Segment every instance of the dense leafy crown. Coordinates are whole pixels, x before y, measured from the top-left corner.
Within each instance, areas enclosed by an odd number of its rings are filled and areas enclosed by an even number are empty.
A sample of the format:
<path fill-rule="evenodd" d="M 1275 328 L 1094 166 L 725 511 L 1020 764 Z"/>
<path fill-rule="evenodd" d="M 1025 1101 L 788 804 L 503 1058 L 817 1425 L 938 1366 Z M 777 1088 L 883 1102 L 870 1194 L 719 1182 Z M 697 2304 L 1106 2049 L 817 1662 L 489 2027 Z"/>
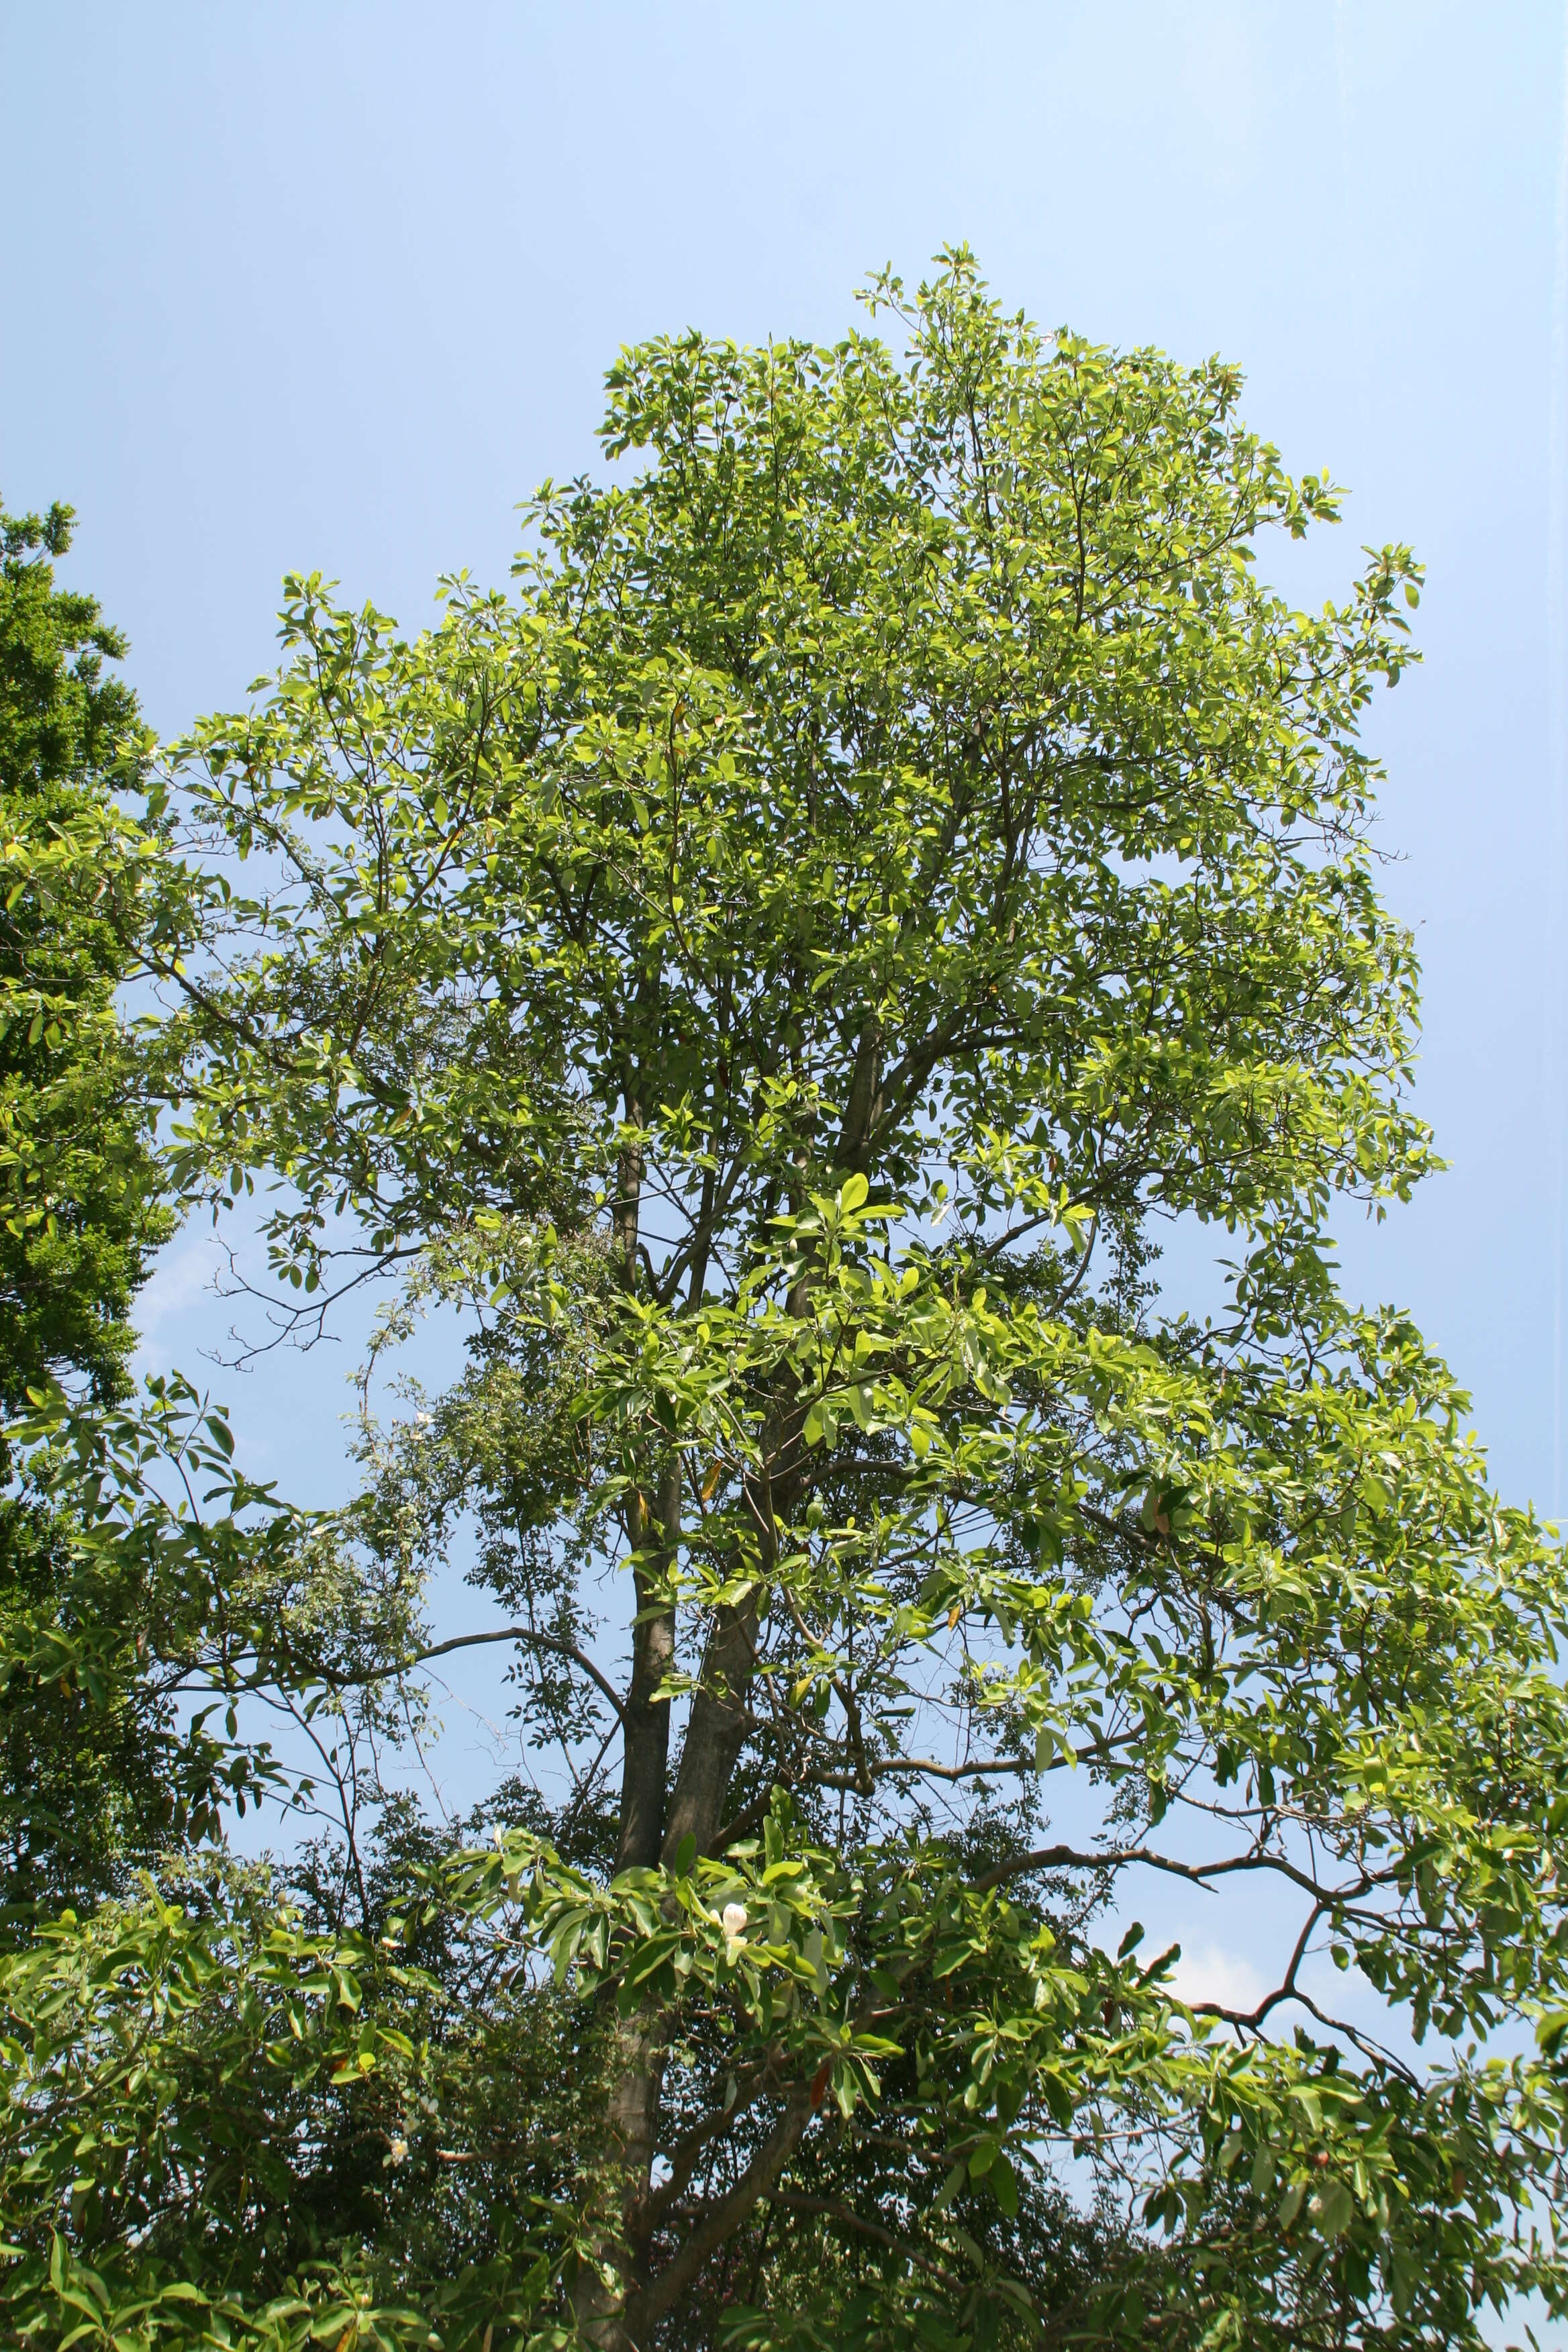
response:
<path fill-rule="evenodd" d="M 0 1410 L 12 1413 L 60 1381 L 105 1406 L 126 1392 L 132 1296 L 172 1223 L 153 1138 L 154 1113 L 116 1007 L 116 987 L 133 975 L 148 917 L 150 837 L 125 821 L 115 796 L 142 779 L 147 746 L 133 695 L 104 665 L 126 651 L 91 598 L 57 584 L 54 563 L 69 550 L 71 511 L 57 505 L 45 517 L 0 515 Z M 38 1486 L 0 1499 L 0 1919 L 104 1887 L 126 1849 L 146 1854 L 177 1814 L 167 1708 L 102 1668 L 132 1664 L 146 1612 L 143 1578 L 76 1558 L 79 1492 L 58 1509 Z M 90 1664 L 95 1697 L 78 1671 Z"/>
<path fill-rule="evenodd" d="M 132 693 L 102 666 L 126 650 L 91 598 L 56 586 L 52 562 L 69 548 L 71 510 L 56 505 L 45 518 L 0 516 L 0 1402 L 15 1411 L 27 1386 L 63 1370 L 86 1373 L 101 1396 L 119 1391 L 131 1340 L 128 1310 L 149 1251 L 167 1232 L 113 1005 L 114 987 L 133 966 L 140 868 L 110 794 L 137 781 L 144 740 Z"/>
<path fill-rule="evenodd" d="M 1327 1235 L 1334 1201 L 1402 1198 L 1431 1160 L 1403 1097 L 1416 1008 L 1411 946 L 1373 889 L 1362 711 L 1404 669 L 1417 567 L 1384 549 L 1343 604 L 1304 617 L 1256 576 L 1258 534 L 1333 519 L 1336 495 L 1242 428 L 1235 371 L 1109 352 L 1000 315 L 962 253 L 914 298 L 879 281 L 908 348 L 652 342 L 611 373 L 605 450 L 644 467 L 540 494 L 513 595 L 450 583 L 441 625 L 416 640 L 292 581 L 281 673 L 247 714 L 204 721 L 171 762 L 202 919 L 178 957 L 158 932 L 179 1180 L 232 1210 L 256 1190 L 298 1337 L 371 1273 L 402 1280 L 378 1346 L 408 1338 L 432 1299 L 468 1316 L 466 1376 L 363 1446 L 364 1490 L 331 1525 L 300 1528 L 229 1486 L 226 1531 L 177 1536 L 216 1594 L 181 1669 L 296 1708 L 336 1777 L 345 1834 L 281 1891 L 214 1877 L 37 1935 L 11 1966 L 13 2292 L 44 2338 L 65 2309 L 152 2339 L 593 2345 L 1458 2345 L 1520 2287 L 1568 2296 L 1553 2248 L 1563 2135 L 1563 1573 L 1553 1544 L 1489 1490 L 1458 1389 L 1405 1318 L 1342 1301 Z M 515 1668 L 526 1768 L 455 1843 L 389 1801 L 371 1839 L 379 1754 L 445 1639 L 421 1596 L 464 1529 Z M 1187 2006 L 1123 1920 L 1145 1876 L 1279 1889 L 1295 1905 L 1279 1986 L 1247 2013 Z M 1398 2056 L 1325 2010 L 1307 1962 L 1327 1949 L 1446 2054 Z M 1224 1234 L 1224 1284 L 1203 1317 L 1154 1279 L 1160 1234 Z M 1478 2048 L 1514 2020 L 1539 2029 L 1531 2056 Z"/>

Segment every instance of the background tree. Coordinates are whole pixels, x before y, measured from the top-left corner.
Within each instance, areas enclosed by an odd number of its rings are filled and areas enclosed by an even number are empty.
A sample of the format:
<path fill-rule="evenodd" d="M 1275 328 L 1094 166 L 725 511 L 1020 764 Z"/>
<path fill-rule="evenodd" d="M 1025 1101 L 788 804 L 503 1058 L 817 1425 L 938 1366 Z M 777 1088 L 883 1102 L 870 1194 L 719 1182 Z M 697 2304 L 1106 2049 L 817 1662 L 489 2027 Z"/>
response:
<path fill-rule="evenodd" d="M 1404 1318 L 1341 1300 L 1328 1234 L 1334 1202 L 1402 1198 L 1431 1159 L 1403 1099 L 1416 1006 L 1411 946 L 1372 887 L 1362 710 L 1408 660 L 1409 553 L 1383 550 L 1343 604 L 1305 617 L 1255 577 L 1258 536 L 1333 518 L 1335 497 L 1239 425 L 1234 370 L 1107 352 L 1001 315 L 961 252 L 913 299 L 880 281 L 908 347 L 648 343 L 611 374 L 606 453 L 647 452 L 637 478 L 542 493 L 514 597 L 451 586 L 442 625 L 416 640 L 291 583 L 283 671 L 255 709 L 202 725 L 177 761 L 207 893 L 204 951 L 165 951 L 183 1181 L 231 1205 L 268 1182 L 267 1232 L 301 1337 L 367 1275 L 400 1276 L 386 1345 L 434 1298 L 468 1310 L 472 1360 L 455 1389 L 365 1442 L 366 1489 L 316 1547 L 359 1619 L 252 1607 L 222 1650 L 223 1672 L 345 1726 L 468 1640 L 512 1643 L 524 1738 L 556 1746 L 555 1770 L 497 1791 L 485 1843 L 450 1853 L 404 1819 L 383 1853 L 326 1857 L 296 1907 L 163 1906 L 42 1940 L 14 1973 L 11 2210 L 26 2215 L 28 2324 L 217 2328 L 271 2337 L 599 2344 L 1463 2344 L 1521 2286 L 1568 2303 L 1550 2228 L 1562 2203 L 1563 1574 L 1553 1541 L 1489 1492 L 1456 1386 Z M 1248 2013 L 1187 2008 L 1121 1918 L 1144 1874 L 1288 1889 L 1300 1930 L 1278 1986 Z M 1311 1997 L 1302 1962 L 1327 1948 L 1442 2053 L 1414 2065 Z M 1157 1238 L 1175 1220 L 1227 1234 L 1223 1302 L 1201 1319 L 1154 1284 Z M 418 1593 L 468 1523 L 497 1622 L 471 1637 L 421 1622 Z M 67 2187 L 67 2132 L 110 2150 L 83 2193 Z M 1523 2020 L 1538 2054 L 1488 2059 L 1473 2043 Z M 125 2063 L 153 2014 L 158 2065 Z M 179 2132 L 216 2101 L 223 2134 Z"/>
<path fill-rule="evenodd" d="M 132 1302 L 177 1215 L 156 1133 L 162 1102 L 147 1042 L 131 1023 L 124 993 L 146 976 L 145 950 L 164 932 L 181 937 L 187 887 L 156 818 L 136 823 L 126 803 L 148 784 L 151 740 L 130 688 L 103 667 L 127 650 L 91 597 L 57 585 L 54 563 L 69 551 L 71 509 L 56 504 L 46 517 L 0 518 L 0 1410 L 11 1418 L 0 1442 L 8 1486 L 0 1506 L 0 1918 L 14 1935 L 31 1918 L 124 1886 L 134 1868 L 218 1829 L 225 1799 L 241 1795 L 258 1759 L 191 1723 L 180 1685 L 222 1651 L 223 1623 L 267 1578 L 284 1521 L 258 1547 L 234 1523 L 256 1492 L 232 1475 L 228 1428 L 181 1381 L 155 1383 L 142 1411 L 132 1402 Z M 211 1527 L 164 1503 L 158 1475 L 205 1481 L 228 1507 Z M 215 1581 L 228 1596 L 215 1612 Z"/>
<path fill-rule="evenodd" d="M 172 1224 L 151 1147 L 151 1117 L 132 1076 L 131 1052 L 115 1007 L 115 989 L 135 971 L 143 920 L 139 836 L 116 810 L 113 795 L 142 783 L 148 740 L 131 688 L 102 667 L 127 650 L 91 597 L 56 586 L 53 563 L 70 547 L 71 509 L 57 504 L 45 518 L 0 516 L 0 813 L 4 824 L 5 897 L 0 921 L 0 1162 L 6 1215 L 0 1226 L 0 1394 L 14 1412 L 27 1390 L 63 1371 L 82 1375 L 102 1400 L 123 1394 L 132 1296 Z"/>
<path fill-rule="evenodd" d="M 71 510 L 57 504 L 45 518 L 0 516 L 0 1406 L 12 1414 L 62 1380 L 101 1406 L 127 1393 L 132 1300 L 173 1220 L 153 1139 L 155 1120 L 115 998 L 135 970 L 146 918 L 147 839 L 120 813 L 115 795 L 142 784 L 148 741 L 131 688 L 103 667 L 127 649 L 91 597 L 57 586 L 53 563 L 69 549 Z M 98 1583 L 70 1601 L 71 1516 L 26 1493 L 0 1505 L 0 1607 L 5 1674 L 0 1706 L 0 1832 L 9 1906 L 78 1899 L 109 1882 L 128 1853 L 150 1853 L 169 1819 L 158 1754 L 168 1723 L 139 1715 L 123 1694 L 95 1702 L 76 1670 L 78 1640 L 90 1618 L 96 1652 L 133 1645 L 139 1630 L 128 1595 Z"/>

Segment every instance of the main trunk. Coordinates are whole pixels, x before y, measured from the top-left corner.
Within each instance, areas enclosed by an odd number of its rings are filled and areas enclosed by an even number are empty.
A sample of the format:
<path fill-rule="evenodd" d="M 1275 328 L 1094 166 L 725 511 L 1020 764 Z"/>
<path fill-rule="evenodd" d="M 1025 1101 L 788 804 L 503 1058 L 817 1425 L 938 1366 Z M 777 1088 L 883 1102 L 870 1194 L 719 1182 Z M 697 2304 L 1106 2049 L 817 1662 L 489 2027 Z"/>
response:
<path fill-rule="evenodd" d="M 712 1851 L 728 1817 L 729 1791 L 746 1736 L 761 1620 L 761 1599 L 776 1560 L 776 1511 L 789 1509 L 801 1478 L 799 1409 L 781 1399 L 768 1429 L 768 1470 L 747 1483 L 747 1499 L 757 1533 L 760 1579 L 743 1601 L 718 1612 L 709 1637 L 673 1790 L 668 1790 L 669 1702 L 656 1696 L 675 1661 L 676 1618 L 662 1598 L 680 1538 L 681 1491 L 679 1460 L 672 1456 L 658 1482 L 657 1534 L 639 1496 L 628 1514 L 636 1595 L 632 1675 L 625 1708 L 623 1786 L 616 1869 L 672 1864 L 689 1836 L 700 1854 Z M 697 2242 L 683 2249 L 658 2282 L 648 2277 L 649 2191 L 658 2140 L 666 2044 L 666 2020 L 650 2007 L 616 2024 L 606 2110 L 601 2219 L 574 2294 L 574 2310 L 585 2339 L 600 2352 L 648 2352 L 649 2330 L 685 2275 L 706 2256 Z M 733 2217 L 710 2216 L 715 2242 L 772 2184 L 806 2125 L 810 2107 L 795 2101 L 732 2196 Z M 641 1150 L 630 1146 L 622 1155 L 615 1236 L 630 1282 L 635 1280 L 638 1196 L 644 1170 Z M 880 1038 L 870 1028 L 862 1043 L 846 1135 L 858 1147 L 873 1115 Z"/>
<path fill-rule="evenodd" d="M 662 2019 L 650 2009 L 617 2024 L 615 2036 L 612 2086 L 606 2106 L 605 2166 L 600 2221 L 594 2234 L 594 2262 L 584 2263 L 574 2283 L 574 2313 L 587 2342 L 600 2352 L 643 2352 L 636 2320 L 637 2294 L 647 2277 L 647 2245 L 640 2221 L 657 2148 L 664 2057 Z"/>

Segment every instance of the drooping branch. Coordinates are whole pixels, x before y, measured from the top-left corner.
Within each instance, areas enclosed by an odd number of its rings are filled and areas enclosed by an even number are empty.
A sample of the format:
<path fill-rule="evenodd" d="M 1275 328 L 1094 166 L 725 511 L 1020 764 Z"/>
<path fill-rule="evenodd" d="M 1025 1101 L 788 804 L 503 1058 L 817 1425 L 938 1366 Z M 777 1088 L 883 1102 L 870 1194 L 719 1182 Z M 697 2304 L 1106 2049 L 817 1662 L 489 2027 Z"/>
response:
<path fill-rule="evenodd" d="M 405 1675 L 415 1667 L 458 1651 L 501 1643 L 517 1643 L 571 1661 L 593 1681 L 612 1707 L 624 1731 L 626 1717 L 621 1697 L 600 1668 L 578 1644 L 519 1623 L 454 1637 L 422 1649 L 400 1660 L 390 1661 L 352 1675 L 340 1675 L 316 1669 L 333 1688 L 361 1687 Z"/>
<path fill-rule="evenodd" d="M 1068 1868 L 1104 1872 L 1139 1864 L 1205 1886 L 1211 1880 L 1237 1873 L 1266 1871 L 1286 1877 L 1327 1909 L 1355 1901 L 1379 1881 L 1365 1874 L 1352 1888 L 1326 1891 L 1308 1874 L 1280 1855 L 1259 1852 L 1205 1864 L 1185 1864 L 1142 1847 L 1094 1852 L 1058 1845 L 1031 1851 L 1008 1859 L 970 1883 L 974 1893 L 984 1893 L 1012 1879 L 1043 1870 Z"/>

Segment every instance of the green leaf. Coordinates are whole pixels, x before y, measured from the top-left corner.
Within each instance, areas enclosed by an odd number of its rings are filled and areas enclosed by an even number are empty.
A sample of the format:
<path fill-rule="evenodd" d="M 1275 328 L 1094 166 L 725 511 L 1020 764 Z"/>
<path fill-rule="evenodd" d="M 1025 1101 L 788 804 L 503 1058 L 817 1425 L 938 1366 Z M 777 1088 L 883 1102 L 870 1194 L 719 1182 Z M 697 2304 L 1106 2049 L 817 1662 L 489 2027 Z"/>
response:
<path fill-rule="evenodd" d="M 1016 2219 L 1018 2209 L 1018 2187 L 1016 2174 L 1007 2156 L 999 2153 L 986 2176 L 992 2194 L 1003 2213 L 1010 2220 Z"/>

